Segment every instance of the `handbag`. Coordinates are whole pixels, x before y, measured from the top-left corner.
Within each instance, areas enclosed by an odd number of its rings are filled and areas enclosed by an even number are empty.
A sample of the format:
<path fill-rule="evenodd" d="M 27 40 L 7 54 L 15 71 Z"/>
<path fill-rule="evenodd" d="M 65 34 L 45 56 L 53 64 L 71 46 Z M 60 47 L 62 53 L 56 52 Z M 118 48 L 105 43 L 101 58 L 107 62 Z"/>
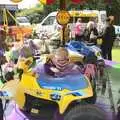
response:
<path fill-rule="evenodd" d="M 97 45 L 102 45 L 103 41 L 103 39 L 102 38 L 98 38 L 97 41 Z"/>
<path fill-rule="evenodd" d="M 96 34 L 95 36 L 93 30 L 90 35 L 90 39 L 96 39 L 97 38 Z"/>

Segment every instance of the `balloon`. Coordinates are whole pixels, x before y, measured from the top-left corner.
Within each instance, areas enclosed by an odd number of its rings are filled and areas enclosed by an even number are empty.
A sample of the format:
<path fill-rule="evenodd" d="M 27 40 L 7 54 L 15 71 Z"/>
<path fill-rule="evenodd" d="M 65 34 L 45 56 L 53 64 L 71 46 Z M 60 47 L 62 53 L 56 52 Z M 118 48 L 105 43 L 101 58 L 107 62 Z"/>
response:
<path fill-rule="evenodd" d="M 73 3 L 77 3 L 76 4 L 81 2 L 81 0 L 72 0 Z"/>
<path fill-rule="evenodd" d="M 55 2 L 55 0 L 39 0 L 41 3 L 50 5 L 51 4 Z"/>

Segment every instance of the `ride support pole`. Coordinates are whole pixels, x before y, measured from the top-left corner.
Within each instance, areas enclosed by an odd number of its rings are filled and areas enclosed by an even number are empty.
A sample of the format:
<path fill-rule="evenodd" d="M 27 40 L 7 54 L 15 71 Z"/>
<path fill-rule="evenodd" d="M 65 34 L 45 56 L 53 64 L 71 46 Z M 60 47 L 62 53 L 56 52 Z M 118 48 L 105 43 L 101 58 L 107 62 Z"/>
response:
<path fill-rule="evenodd" d="M 61 46 L 65 46 L 65 33 L 66 25 L 62 25 L 62 35 Z M 65 10 L 66 8 L 66 0 L 60 0 L 60 10 Z"/>

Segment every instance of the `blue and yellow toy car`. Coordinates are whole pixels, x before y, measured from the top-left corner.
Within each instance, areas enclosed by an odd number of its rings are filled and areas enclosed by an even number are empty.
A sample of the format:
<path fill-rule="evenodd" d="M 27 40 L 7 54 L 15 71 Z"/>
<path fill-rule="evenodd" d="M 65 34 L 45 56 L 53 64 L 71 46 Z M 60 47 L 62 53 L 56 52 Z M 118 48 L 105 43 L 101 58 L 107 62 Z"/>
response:
<path fill-rule="evenodd" d="M 90 80 L 85 76 L 83 74 L 67 75 L 63 77 L 56 77 L 45 74 L 42 74 L 38 77 L 34 76 L 31 72 L 28 66 L 31 64 L 32 60 L 30 57 L 30 59 L 19 61 L 20 62 L 19 67 L 23 69 L 23 73 L 20 81 L 17 90 L 19 94 L 16 94 L 15 99 L 17 103 L 20 107 L 22 109 L 28 113 L 31 113 L 34 109 L 34 113 L 36 109 L 38 114 L 39 113 L 43 118 L 43 114 L 47 117 L 48 117 L 48 120 L 53 120 L 54 114 L 56 111 L 61 115 L 63 120 L 76 120 L 84 118 L 86 115 L 89 119 L 90 113 L 94 119 L 91 120 L 97 120 L 97 118 L 101 118 L 98 120 L 104 120 L 104 116 L 102 111 L 101 113 L 98 108 L 95 106 L 89 104 L 94 104 L 96 101 L 96 85 L 94 80 Z M 48 116 L 47 113 L 49 112 L 51 113 L 49 117 Z M 88 115 L 87 111 L 89 111 Z M 58 120 L 58 118 L 55 119 Z"/>

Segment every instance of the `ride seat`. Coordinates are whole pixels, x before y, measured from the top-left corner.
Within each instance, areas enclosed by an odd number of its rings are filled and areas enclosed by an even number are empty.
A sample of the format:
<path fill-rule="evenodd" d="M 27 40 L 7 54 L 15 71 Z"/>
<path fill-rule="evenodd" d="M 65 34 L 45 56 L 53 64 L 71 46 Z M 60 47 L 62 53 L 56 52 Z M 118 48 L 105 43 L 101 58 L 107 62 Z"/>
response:
<path fill-rule="evenodd" d="M 87 42 L 86 44 L 87 46 L 91 46 L 95 45 L 95 43 L 91 43 Z"/>

